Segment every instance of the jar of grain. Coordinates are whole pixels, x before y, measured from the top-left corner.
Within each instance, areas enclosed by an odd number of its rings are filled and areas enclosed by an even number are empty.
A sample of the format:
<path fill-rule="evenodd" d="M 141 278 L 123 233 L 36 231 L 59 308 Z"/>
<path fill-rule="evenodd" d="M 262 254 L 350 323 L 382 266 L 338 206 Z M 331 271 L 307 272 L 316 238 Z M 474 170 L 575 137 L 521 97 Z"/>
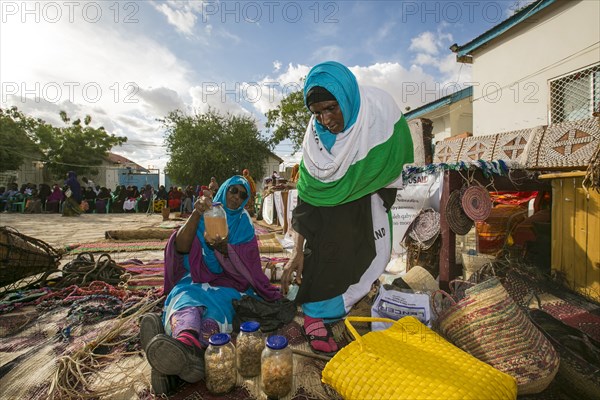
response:
<path fill-rule="evenodd" d="M 205 378 L 207 389 L 214 394 L 223 394 L 230 391 L 235 385 L 237 377 L 235 361 L 235 347 L 231 341 L 230 335 L 226 333 L 213 334 L 209 339 L 209 345 L 205 352 Z"/>
<path fill-rule="evenodd" d="M 262 389 L 268 398 L 278 399 L 287 395 L 292 390 L 293 376 L 293 355 L 291 350 L 288 346 L 288 341 L 284 336 L 276 335 L 272 335 L 266 341 L 266 346 L 262 353 L 261 362 L 261 373 Z"/>
<path fill-rule="evenodd" d="M 255 321 L 249 321 L 241 324 L 240 331 L 236 341 L 236 362 L 238 371 L 242 377 L 249 378 L 259 375 L 261 371 L 261 358 L 262 352 L 265 346 L 260 330 L 260 324 Z"/>
<path fill-rule="evenodd" d="M 226 238 L 228 234 L 228 230 L 226 214 L 224 208 L 220 202 L 213 202 L 211 208 L 204 213 L 205 233 L 211 238 L 216 238 L 218 234 L 222 238 Z"/>

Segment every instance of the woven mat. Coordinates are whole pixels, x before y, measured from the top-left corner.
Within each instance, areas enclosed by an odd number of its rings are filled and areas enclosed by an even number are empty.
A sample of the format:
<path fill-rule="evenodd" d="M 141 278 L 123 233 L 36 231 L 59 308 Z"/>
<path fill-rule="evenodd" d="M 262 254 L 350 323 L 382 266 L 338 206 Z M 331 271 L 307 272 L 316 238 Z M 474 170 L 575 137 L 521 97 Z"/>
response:
<path fill-rule="evenodd" d="M 165 241 L 138 241 L 136 242 L 98 242 L 74 244 L 65 246 L 65 250 L 70 254 L 78 254 L 86 252 L 93 253 L 129 252 L 133 252 L 145 250 L 163 250 L 167 242 Z"/>
<path fill-rule="evenodd" d="M 260 253 L 279 253 L 284 251 L 283 247 L 277 238 L 276 234 L 272 233 L 268 233 L 270 234 L 258 235 L 257 237 L 259 248 Z"/>
<path fill-rule="evenodd" d="M 536 277 L 524 269 L 511 269 L 501 281 L 513 299 L 522 306 L 526 306 L 524 301 L 529 300 L 532 290 L 540 296 L 542 309 L 564 323 L 583 332 L 595 340 L 600 341 L 600 303 L 589 301 L 577 294 L 572 292 L 556 283 Z M 533 300 L 529 306 L 533 307 L 535 302 Z"/>
<path fill-rule="evenodd" d="M 53 395 L 48 395 L 51 384 L 61 365 L 58 360 L 78 360 L 80 369 L 86 373 L 87 385 L 76 384 L 74 389 L 78 394 L 99 397 L 99 393 L 103 393 L 105 398 L 138 398 L 150 384 L 150 369 L 144 359 L 139 344 L 137 314 L 120 319 L 110 312 L 111 303 L 103 294 L 109 286 L 91 286 L 83 288 L 72 287 L 61 292 L 60 296 L 52 298 L 52 293 L 35 301 L 19 306 L 0 314 L 0 399 L 49 399 L 75 398 L 57 387 Z M 148 297 L 113 287 L 109 293 L 122 300 L 117 310 L 134 310 L 148 300 L 157 301 L 157 296 Z M 100 341 L 106 332 L 114 332 L 114 339 L 107 342 Z M 87 345 L 95 341 L 99 341 L 93 355 Z M 83 353 L 91 355 L 82 357 Z"/>
<path fill-rule="evenodd" d="M 126 269 L 131 276 L 127 282 L 127 286 L 129 290 L 145 290 L 155 288 L 162 288 L 164 283 L 164 261 L 152 261 L 145 263 L 139 260 L 129 260 L 121 263 L 119 265 Z"/>

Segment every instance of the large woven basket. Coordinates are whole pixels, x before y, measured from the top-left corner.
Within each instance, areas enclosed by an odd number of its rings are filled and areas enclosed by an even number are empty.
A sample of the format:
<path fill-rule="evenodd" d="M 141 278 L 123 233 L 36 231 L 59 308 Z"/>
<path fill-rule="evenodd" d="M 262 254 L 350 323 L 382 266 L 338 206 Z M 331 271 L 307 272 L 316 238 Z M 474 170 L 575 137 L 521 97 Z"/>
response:
<path fill-rule="evenodd" d="M 61 256 L 53 247 L 43 241 L 20 233 L 14 228 L 5 226 L 0 228 L 0 288 L 14 283 L 22 279 L 30 276 L 57 270 Z"/>
<path fill-rule="evenodd" d="M 349 317 L 345 319 L 346 326 L 356 340 L 341 349 L 326 365 L 322 373 L 322 381 L 331 386 L 346 400 L 413 399 L 474 399 L 515 399 L 517 390 L 514 378 L 497 370 L 454 346 L 412 316 L 406 316 L 397 321 L 385 318 Z M 381 331 L 370 332 L 363 336 L 359 335 L 350 322 L 378 322 L 391 323 L 391 327 Z"/>
<path fill-rule="evenodd" d="M 433 310 L 438 314 L 437 323 L 441 334 L 460 348 L 497 369 L 514 377 L 517 382 L 519 395 L 540 393 L 551 383 L 559 368 L 559 356 L 550 342 L 534 325 L 513 300 L 497 278 L 494 277 L 465 290 L 465 297 L 457 302 L 448 294 L 441 291 L 435 292 L 447 297 L 452 305 L 440 312 L 438 304 L 445 304 L 434 297 Z"/>

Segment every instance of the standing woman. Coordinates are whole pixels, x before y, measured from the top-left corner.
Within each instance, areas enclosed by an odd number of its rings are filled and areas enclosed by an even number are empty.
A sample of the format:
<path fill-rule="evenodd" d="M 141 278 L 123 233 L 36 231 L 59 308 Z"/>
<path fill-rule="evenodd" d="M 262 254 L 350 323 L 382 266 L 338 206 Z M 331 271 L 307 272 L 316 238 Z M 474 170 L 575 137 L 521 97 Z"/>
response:
<path fill-rule="evenodd" d="M 82 195 L 80 183 L 78 182 L 76 173 L 73 171 L 69 171 L 67 174 L 67 180 L 64 182 L 67 188 L 65 192 L 66 199 L 63 204 L 63 216 L 80 216 L 83 211 L 80 206 L 82 199 Z M 70 192 L 70 195 L 67 194 Z"/>
<path fill-rule="evenodd" d="M 401 174 L 405 163 L 413 162 L 413 148 L 411 136 L 405 119 L 392 97 L 388 93 L 376 88 L 359 86 L 354 75 L 348 68 L 338 62 L 325 62 L 314 67 L 307 76 L 304 89 L 305 104 L 312 114 L 303 142 L 303 151 L 298 184 L 298 204 L 293 213 L 292 226 L 297 233 L 295 247 L 282 275 L 282 291 L 286 292 L 290 283 L 294 281 L 300 285 L 296 300 L 302 306 L 304 314 L 304 331 L 314 352 L 335 353 L 338 349 L 329 323 L 343 318 L 358 301 L 368 293 L 373 282 L 379 278 L 391 256 L 391 219 L 388 214 L 396 196 L 396 188 L 401 186 Z"/>

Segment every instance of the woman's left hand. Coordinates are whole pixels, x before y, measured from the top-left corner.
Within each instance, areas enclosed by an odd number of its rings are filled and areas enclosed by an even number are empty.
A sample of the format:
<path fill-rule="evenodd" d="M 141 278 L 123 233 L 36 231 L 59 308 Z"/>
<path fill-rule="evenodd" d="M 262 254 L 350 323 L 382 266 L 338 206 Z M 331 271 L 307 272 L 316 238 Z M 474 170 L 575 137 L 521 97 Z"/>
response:
<path fill-rule="evenodd" d="M 227 255 L 227 245 L 228 241 L 227 237 L 223 238 L 219 235 L 216 235 L 216 237 L 211 237 L 205 233 L 204 236 L 206 243 L 221 253 L 225 255 Z"/>

